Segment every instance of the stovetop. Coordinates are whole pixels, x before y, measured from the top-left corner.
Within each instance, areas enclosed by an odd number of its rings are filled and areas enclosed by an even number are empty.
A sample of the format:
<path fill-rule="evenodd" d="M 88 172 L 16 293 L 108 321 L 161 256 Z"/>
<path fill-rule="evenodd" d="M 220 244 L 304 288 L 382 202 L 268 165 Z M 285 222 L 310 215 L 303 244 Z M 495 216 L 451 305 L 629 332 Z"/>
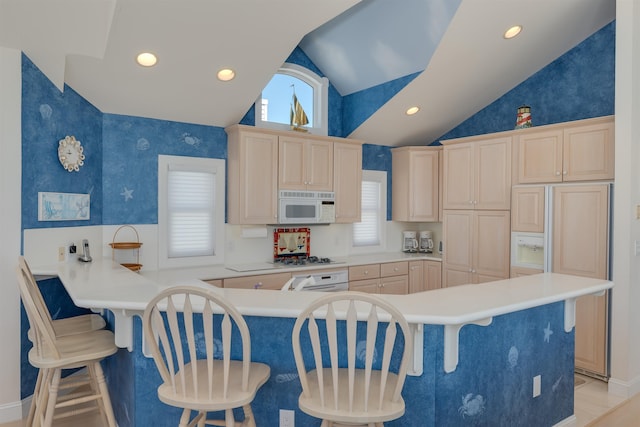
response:
<path fill-rule="evenodd" d="M 278 257 L 274 258 L 274 264 L 279 264 L 287 266 L 299 266 L 318 265 L 331 264 L 336 262 L 327 257 L 309 256 L 305 256 L 299 255 L 297 256 L 286 256 Z"/>

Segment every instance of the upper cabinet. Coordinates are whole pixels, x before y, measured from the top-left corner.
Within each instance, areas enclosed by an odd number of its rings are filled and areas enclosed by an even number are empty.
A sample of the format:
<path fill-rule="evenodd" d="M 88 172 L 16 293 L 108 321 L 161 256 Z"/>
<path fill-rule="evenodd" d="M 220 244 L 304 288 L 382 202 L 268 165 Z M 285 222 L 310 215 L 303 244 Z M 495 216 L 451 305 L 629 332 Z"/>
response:
<path fill-rule="evenodd" d="M 530 128 L 522 131 L 515 136 L 517 151 L 517 183 L 550 183 L 576 181 L 609 180 L 614 178 L 614 120 L 613 115 L 601 118 L 590 119 L 541 127 L 540 129 Z"/>
<path fill-rule="evenodd" d="M 279 137 L 279 190 L 333 191 L 333 170 L 334 164 L 333 141 L 310 139 L 296 136 L 283 135 Z"/>
<path fill-rule="evenodd" d="M 334 176 L 333 179 L 333 184 L 335 195 L 335 201 L 336 223 L 352 223 L 361 221 L 361 203 L 362 181 L 362 143 L 357 141 L 349 142 L 336 142 L 333 143 L 333 152 L 334 156 L 333 167 Z"/>
<path fill-rule="evenodd" d="M 455 140 L 441 141 L 444 146 L 443 155 L 444 170 L 443 175 L 443 209 L 499 210 L 510 210 L 511 176 L 511 152 L 512 136 L 490 136 L 463 138 Z"/>
<path fill-rule="evenodd" d="M 317 191 L 331 191 L 335 193 L 336 222 L 345 223 L 359 222 L 361 210 L 362 158 L 362 141 L 312 135 L 299 136 L 299 133 L 265 129 L 242 125 L 234 125 L 225 129 L 228 135 L 228 157 L 227 220 L 229 224 L 252 225 L 277 224 L 278 189 Z"/>
<path fill-rule="evenodd" d="M 439 157 L 442 147 L 400 147 L 392 150 L 392 213 L 394 221 L 438 222 L 439 218 Z"/>
<path fill-rule="evenodd" d="M 253 127 L 240 126 L 236 125 L 226 129 L 228 135 L 227 206 L 227 220 L 229 224 L 271 224 L 277 222 L 278 147 L 278 135 L 256 131 Z"/>

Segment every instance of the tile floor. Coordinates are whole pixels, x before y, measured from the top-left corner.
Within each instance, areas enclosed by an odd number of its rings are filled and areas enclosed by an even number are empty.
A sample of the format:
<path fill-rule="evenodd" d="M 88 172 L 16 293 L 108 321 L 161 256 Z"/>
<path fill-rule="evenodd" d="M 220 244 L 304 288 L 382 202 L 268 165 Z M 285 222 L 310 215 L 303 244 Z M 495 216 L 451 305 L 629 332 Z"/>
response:
<path fill-rule="evenodd" d="M 574 412 L 577 419 L 575 427 L 633 427 L 638 425 L 638 417 L 622 417 L 618 416 L 615 421 L 610 421 L 610 418 L 602 419 L 602 415 L 608 412 L 615 407 L 620 406 L 630 406 L 628 405 L 623 405 L 624 399 L 619 397 L 609 396 L 607 392 L 607 383 L 588 377 L 580 375 L 576 375 L 575 400 Z M 75 427 L 83 425 L 99 426 L 99 421 L 93 421 L 85 417 L 81 420 L 77 419 L 54 423 L 55 427 Z M 0 427 L 25 427 L 24 421 L 17 421 L 9 423 L 0 424 Z"/>

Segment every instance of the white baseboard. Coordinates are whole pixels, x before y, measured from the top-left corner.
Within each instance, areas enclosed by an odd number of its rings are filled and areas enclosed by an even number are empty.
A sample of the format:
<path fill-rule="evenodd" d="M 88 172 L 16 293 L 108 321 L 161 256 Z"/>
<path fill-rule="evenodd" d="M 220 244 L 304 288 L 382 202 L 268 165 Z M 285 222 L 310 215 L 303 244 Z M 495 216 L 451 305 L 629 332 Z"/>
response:
<path fill-rule="evenodd" d="M 577 417 L 574 415 L 569 416 L 571 417 L 566 418 L 558 423 L 557 423 L 552 427 L 573 427 L 577 425 Z"/>
<path fill-rule="evenodd" d="M 24 407 L 28 411 L 31 399 L 30 397 L 22 401 L 13 402 L 6 404 L 0 405 L 0 423 L 6 423 L 15 421 L 23 419 Z M 25 407 L 25 401 L 28 400 L 28 401 Z"/>
<path fill-rule="evenodd" d="M 608 393 L 613 395 L 622 397 L 627 399 L 639 393 L 640 393 L 640 376 L 636 377 L 629 381 L 625 381 L 621 380 L 611 377 L 608 382 Z"/>

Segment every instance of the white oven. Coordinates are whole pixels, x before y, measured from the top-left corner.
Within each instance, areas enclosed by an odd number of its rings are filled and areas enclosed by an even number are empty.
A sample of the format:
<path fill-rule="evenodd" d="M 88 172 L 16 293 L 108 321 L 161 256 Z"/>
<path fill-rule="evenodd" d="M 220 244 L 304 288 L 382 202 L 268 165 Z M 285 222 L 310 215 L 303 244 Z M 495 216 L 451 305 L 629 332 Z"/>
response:
<path fill-rule="evenodd" d="M 298 191 L 290 190 L 279 190 L 278 217 L 278 224 L 329 224 L 335 222 L 335 194 L 331 192 Z"/>

